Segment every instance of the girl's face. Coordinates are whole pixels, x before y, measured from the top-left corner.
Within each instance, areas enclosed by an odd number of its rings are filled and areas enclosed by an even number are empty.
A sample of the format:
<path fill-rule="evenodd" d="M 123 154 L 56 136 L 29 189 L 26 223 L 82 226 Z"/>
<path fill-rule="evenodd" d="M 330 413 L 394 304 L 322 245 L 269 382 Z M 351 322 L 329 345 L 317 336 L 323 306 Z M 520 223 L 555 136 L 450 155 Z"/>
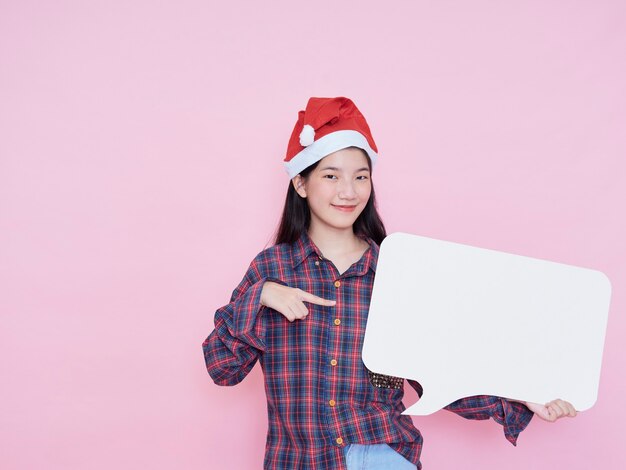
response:
<path fill-rule="evenodd" d="M 367 159 L 362 150 L 355 148 L 346 148 L 327 155 L 304 180 L 299 174 L 293 180 L 294 186 L 299 195 L 307 199 L 311 214 L 311 229 L 328 228 L 338 230 L 352 229 L 352 225 L 361 213 L 369 199 L 371 192 L 371 186 L 370 171 Z"/>

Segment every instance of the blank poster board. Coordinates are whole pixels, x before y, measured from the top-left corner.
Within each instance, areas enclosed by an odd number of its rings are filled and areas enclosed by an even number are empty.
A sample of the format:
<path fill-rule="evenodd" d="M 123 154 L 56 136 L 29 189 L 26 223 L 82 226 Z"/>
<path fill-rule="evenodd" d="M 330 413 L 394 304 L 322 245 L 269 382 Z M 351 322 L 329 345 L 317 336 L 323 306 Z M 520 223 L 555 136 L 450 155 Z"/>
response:
<path fill-rule="evenodd" d="M 362 354 L 367 369 L 384 374 L 417 380 L 424 389 L 421 399 L 404 413 L 426 416 L 463 397 L 486 394 L 539 403 L 561 398 L 570 402 L 580 411 L 590 408 L 596 402 L 611 291 L 610 281 L 602 272 L 574 266 L 398 232 L 389 236 L 381 243 Z"/>

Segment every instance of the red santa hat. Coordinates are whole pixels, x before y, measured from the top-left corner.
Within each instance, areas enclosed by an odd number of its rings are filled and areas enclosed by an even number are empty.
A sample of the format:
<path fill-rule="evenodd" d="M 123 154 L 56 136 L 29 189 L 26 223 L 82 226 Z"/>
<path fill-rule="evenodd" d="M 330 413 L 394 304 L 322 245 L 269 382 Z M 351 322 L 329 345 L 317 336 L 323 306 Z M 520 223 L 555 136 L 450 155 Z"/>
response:
<path fill-rule="evenodd" d="M 305 110 L 299 112 L 297 121 L 289 141 L 284 166 L 291 179 L 309 166 L 315 163 L 331 153 L 352 146 L 360 148 L 367 152 L 373 165 L 377 158 L 377 148 L 365 119 L 354 103 L 346 97 L 324 98 L 310 97 Z"/>

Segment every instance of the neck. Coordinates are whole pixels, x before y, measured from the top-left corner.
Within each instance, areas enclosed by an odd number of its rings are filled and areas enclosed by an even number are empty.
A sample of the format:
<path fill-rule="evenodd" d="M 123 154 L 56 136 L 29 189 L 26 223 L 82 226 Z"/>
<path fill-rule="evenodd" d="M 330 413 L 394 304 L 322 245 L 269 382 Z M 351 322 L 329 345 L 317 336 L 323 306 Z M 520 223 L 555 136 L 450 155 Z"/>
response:
<path fill-rule="evenodd" d="M 346 229 L 320 228 L 315 226 L 315 224 L 312 224 L 308 231 L 309 236 L 315 245 L 321 250 L 325 257 L 331 257 L 336 254 L 349 252 L 354 250 L 364 243 L 354 234 L 352 227 Z"/>

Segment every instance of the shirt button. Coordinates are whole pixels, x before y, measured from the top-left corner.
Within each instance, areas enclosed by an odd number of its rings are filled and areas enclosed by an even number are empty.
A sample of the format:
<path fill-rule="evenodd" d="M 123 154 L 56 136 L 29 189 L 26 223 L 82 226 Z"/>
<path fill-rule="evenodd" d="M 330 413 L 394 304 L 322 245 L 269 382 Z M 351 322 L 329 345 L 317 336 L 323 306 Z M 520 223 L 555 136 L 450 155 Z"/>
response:
<path fill-rule="evenodd" d="M 337 281 L 334 282 L 334 286 L 337 288 L 339 288 L 341 286 L 341 282 L 337 280 Z"/>
<path fill-rule="evenodd" d="M 334 324 L 337 326 L 341 324 L 341 320 L 337 318 L 334 320 Z"/>
<path fill-rule="evenodd" d="M 330 363 L 332 366 L 336 366 L 337 365 L 337 361 L 336 359 L 332 359 L 330 362 Z"/>
<path fill-rule="evenodd" d="M 343 444 L 343 439 L 340 437 L 339 436 L 336 440 L 336 443 L 339 445 Z"/>
<path fill-rule="evenodd" d="M 334 407 L 336 404 L 335 400 L 330 399 L 332 400 L 329 401 L 329 405 L 332 407 Z"/>
<path fill-rule="evenodd" d="M 319 264 L 319 261 L 316 260 L 315 263 L 316 266 L 319 266 L 320 262 Z"/>

